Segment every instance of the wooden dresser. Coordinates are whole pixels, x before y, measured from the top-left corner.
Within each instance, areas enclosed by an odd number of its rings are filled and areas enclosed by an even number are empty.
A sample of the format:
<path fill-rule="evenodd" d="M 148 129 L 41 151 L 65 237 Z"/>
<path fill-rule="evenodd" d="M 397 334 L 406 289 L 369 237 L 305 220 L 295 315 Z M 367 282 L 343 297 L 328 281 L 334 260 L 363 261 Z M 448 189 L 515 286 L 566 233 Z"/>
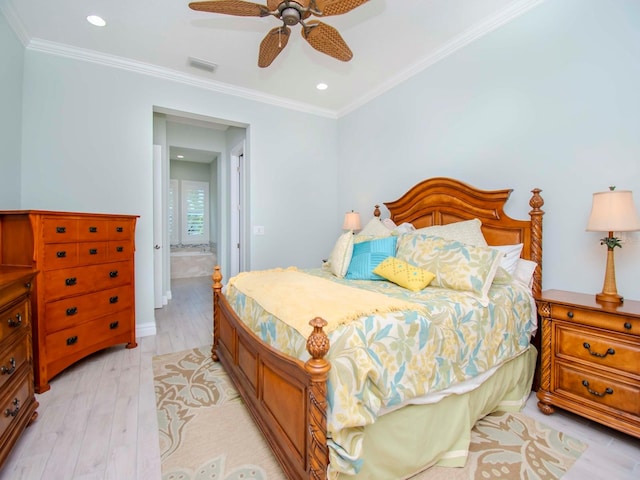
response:
<path fill-rule="evenodd" d="M 25 428 L 37 417 L 36 409 L 38 405 L 34 395 L 31 335 L 31 307 L 29 297 L 36 272 L 30 268 L 0 267 L 0 438 L 0 468 Z"/>
<path fill-rule="evenodd" d="M 35 392 L 41 393 L 49 389 L 50 379 L 78 360 L 101 349 L 125 342 L 128 349 L 136 347 L 135 332 L 134 247 L 135 227 L 137 216 L 57 212 L 28 210 L 24 211 L 0 211 L 0 264 L 29 266 L 38 270 L 32 297 L 33 336 L 35 375 Z"/>
<path fill-rule="evenodd" d="M 627 300 L 620 306 L 604 306 L 595 302 L 595 295 L 551 290 L 543 292 L 537 303 L 542 323 L 541 360 L 541 385 L 537 393 L 539 409 L 548 415 L 554 412 L 553 406 L 557 406 L 637 437 L 640 437 L 640 302 Z"/>

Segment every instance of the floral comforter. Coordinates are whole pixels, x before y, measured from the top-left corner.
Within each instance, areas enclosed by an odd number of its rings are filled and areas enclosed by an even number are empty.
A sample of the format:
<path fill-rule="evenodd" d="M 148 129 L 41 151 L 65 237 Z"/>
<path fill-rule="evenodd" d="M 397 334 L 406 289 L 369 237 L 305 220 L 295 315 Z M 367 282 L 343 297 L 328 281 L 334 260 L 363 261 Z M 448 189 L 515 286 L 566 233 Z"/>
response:
<path fill-rule="evenodd" d="M 477 299 L 465 293 L 441 288 L 429 287 L 419 292 L 412 292 L 387 281 L 354 281 L 339 279 L 320 268 L 304 271 L 337 282 L 382 293 L 424 305 L 426 312 L 404 311 L 366 316 L 339 327 L 328 333 L 331 347 L 326 359 L 332 364 L 328 381 L 327 431 L 332 471 L 354 474 L 359 470 L 363 439 L 363 427 L 374 422 L 379 414 L 429 393 L 439 391 L 483 373 L 518 355 L 528 348 L 530 338 L 536 327 L 536 318 L 531 295 L 527 288 L 516 282 L 500 285 L 494 283 L 489 293 L 491 303 L 483 308 Z M 309 357 L 306 348 L 306 338 L 266 311 L 256 302 L 229 285 L 225 294 L 229 303 L 243 321 L 264 341 L 282 352 L 306 362 Z"/>

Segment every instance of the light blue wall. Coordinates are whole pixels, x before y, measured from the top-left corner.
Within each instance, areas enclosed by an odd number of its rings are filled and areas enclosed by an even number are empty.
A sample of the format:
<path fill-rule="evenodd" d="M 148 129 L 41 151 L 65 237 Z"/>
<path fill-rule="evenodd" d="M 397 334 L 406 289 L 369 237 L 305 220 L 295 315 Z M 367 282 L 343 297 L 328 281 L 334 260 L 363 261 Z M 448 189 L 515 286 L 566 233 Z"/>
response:
<path fill-rule="evenodd" d="M 0 157 L 0 209 L 15 209 L 20 207 L 20 169 L 21 147 L 22 94 L 24 48 L 6 21 L 5 17 L 0 12 L 0 146 L 2 150 Z"/>
<path fill-rule="evenodd" d="M 606 190 L 609 184 L 634 191 L 636 206 L 640 203 L 640 3 L 635 0 L 549 0 L 519 18 L 480 39 L 339 120 L 339 205 L 342 210 L 358 209 L 370 217 L 372 204 L 394 200 L 419 180 L 435 176 L 451 176 L 486 189 L 514 188 L 507 212 L 516 218 L 527 218 L 530 189 L 540 187 L 545 201 L 543 287 L 596 293 L 602 290 L 606 252 L 599 244 L 600 233 L 585 232 L 593 192 Z M 640 233 L 629 234 L 633 242 L 615 250 L 618 292 L 628 298 L 640 299 L 640 282 L 636 281 L 640 264 Z"/>
<path fill-rule="evenodd" d="M 326 228 L 337 221 L 337 169 L 336 120 L 298 112 L 145 75 L 47 54 L 27 49 L 25 56 L 21 208 L 140 214 L 136 236 L 136 311 L 138 325 L 153 322 L 153 224 L 152 172 L 153 106 L 232 121 L 249 126 L 251 213 L 251 224 L 265 225 L 265 235 L 252 238 L 250 246 L 250 268 L 258 269 L 284 265 L 317 266 L 334 240 L 336 232 Z"/>

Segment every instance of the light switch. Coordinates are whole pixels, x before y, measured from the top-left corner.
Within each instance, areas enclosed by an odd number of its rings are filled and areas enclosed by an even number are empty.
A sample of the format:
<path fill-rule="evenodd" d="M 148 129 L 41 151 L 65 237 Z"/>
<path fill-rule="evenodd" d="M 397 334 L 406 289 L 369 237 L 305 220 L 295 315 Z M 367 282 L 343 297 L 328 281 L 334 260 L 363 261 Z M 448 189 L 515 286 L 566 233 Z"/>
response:
<path fill-rule="evenodd" d="M 265 231 L 264 226 L 254 226 L 254 235 L 264 235 L 265 233 Z"/>

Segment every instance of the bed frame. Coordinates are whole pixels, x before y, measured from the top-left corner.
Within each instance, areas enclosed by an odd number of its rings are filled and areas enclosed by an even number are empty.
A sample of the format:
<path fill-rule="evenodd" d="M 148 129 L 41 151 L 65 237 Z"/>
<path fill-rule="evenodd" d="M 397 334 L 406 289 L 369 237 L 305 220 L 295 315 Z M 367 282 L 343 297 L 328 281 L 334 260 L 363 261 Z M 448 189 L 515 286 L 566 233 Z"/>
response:
<path fill-rule="evenodd" d="M 324 358 L 329 349 L 329 340 L 323 329 L 327 322 L 320 318 L 310 320 L 314 330 L 307 340 L 307 349 L 311 356 L 307 363 L 283 354 L 264 343 L 248 329 L 232 309 L 222 292 L 222 276 L 217 265 L 213 275 L 213 334 L 212 359 L 221 363 L 235 384 L 255 422 L 262 432 L 289 479 L 326 479 L 328 463 L 326 419 L 326 382 L 330 368 L 329 362 Z M 503 208 L 511 193 L 511 189 L 489 191 L 481 190 L 454 179 L 444 178 L 432 178 L 417 184 L 396 201 L 385 203 L 395 223 L 411 222 L 416 228 L 478 218 L 482 221 L 482 232 L 490 245 L 524 244 L 522 257 L 538 263 L 533 282 L 534 297 L 539 298 L 541 291 L 543 201 L 537 188 L 532 190 L 530 220 L 515 220 L 505 214 Z M 379 206 L 376 206 L 375 215 L 380 216 Z"/>

